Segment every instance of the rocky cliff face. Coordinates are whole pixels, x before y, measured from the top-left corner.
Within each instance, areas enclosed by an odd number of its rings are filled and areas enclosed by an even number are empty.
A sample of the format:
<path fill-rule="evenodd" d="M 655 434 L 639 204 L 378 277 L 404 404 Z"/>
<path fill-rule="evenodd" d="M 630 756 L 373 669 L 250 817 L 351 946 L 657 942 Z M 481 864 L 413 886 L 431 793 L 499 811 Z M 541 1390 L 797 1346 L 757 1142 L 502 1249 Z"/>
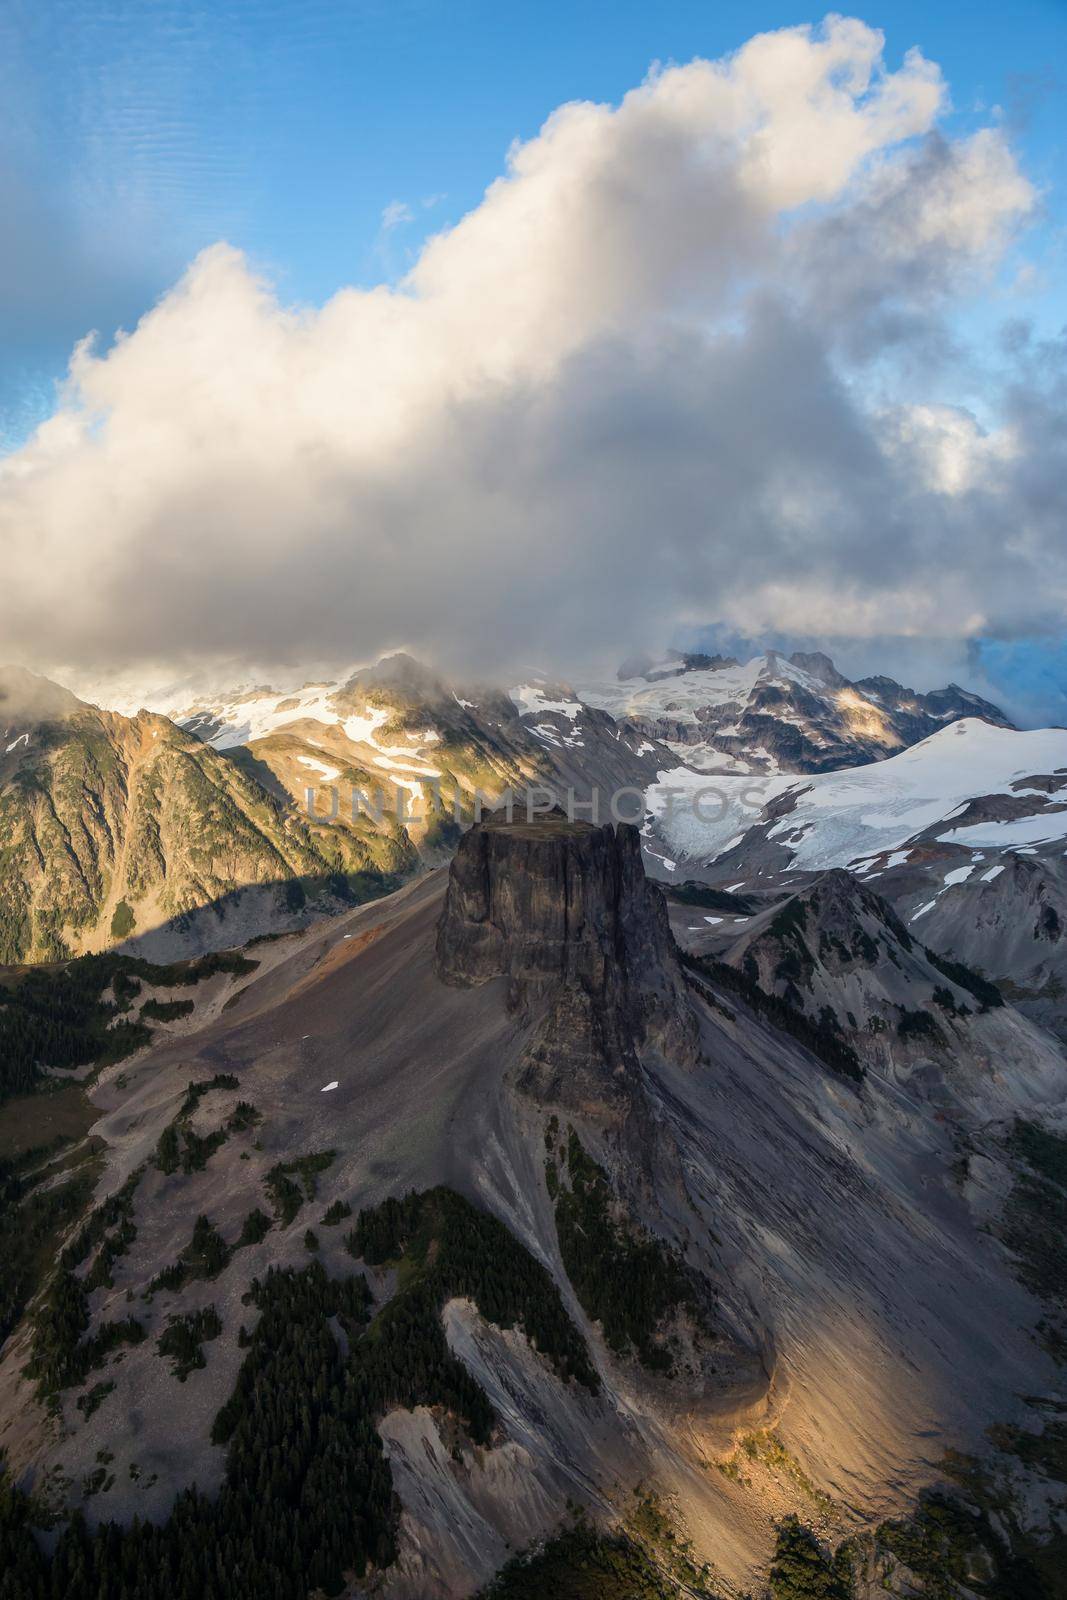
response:
<path fill-rule="evenodd" d="M 1024 854 L 1006 850 L 996 858 L 961 851 L 948 876 L 940 852 L 926 870 L 922 851 L 891 878 L 888 888 L 900 909 L 917 920 L 923 937 L 935 949 L 948 951 L 992 976 L 1013 1006 L 1067 1040 L 1067 862 L 1060 840 Z M 939 868 L 940 874 L 931 887 L 930 879 Z"/>
<path fill-rule="evenodd" d="M 584 1096 L 586 1109 L 614 1098 L 635 1072 L 637 1047 L 647 1044 L 692 1060 L 695 1038 L 662 892 L 645 877 L 637 829 L 569 820 L 558 813 L 509 821 L 500 813 L 473 827 L 463 838 L 452 865 L 436 946 L 436 971 L 447 983 L 470 987 L 501 976 L 510 980 L 510 1004 L 516 1009 L 543 1002 L 546 1020 L 530 1053 L 526 1086 L 545 1098 Z"/>
<path fill-rule="evenodd" d="M 952 1552 L 953 1571 L 992 1572 L 973 1536 L 945 1547 L 934 1523 L 903 1527 L 925 1490 L 945 1488 L 944 1460 L 968 1460 L 968 1479 L 1010 1539 L 1033 1551 L 1062 1521 L 1061 1488 L 1042 1475 L 1062 1443 L 1056 1403 L 1063 1275 L 1049 1218 L 1062 1203 L 1063 1055 L 1020 1060 L 1005 1020 L 928 959 L 863 884 L 828 874 L 752 955 L 767 986 L 791 958 L 799 1004 L 865 1019 L 933 1001 L 945 1039 L 959 1026 L 966 1082 L 926 1069 L 912 1046 L 899 1074 L 869 1069 L 860 1087 L 814 1069 L 809 1050 L 712 973 L 671 1002 L 678 966 L 657 890 L 642 880 L 635 836 L 555 819 L 486 822 L 465 835 L 449 886 L 442 872 L 296 938 L 261 947 L 247 984 L 197 999 L 199 1017 L 97 1078 L 90 1174 L 100 1173 L 92 1211 L 63 1211 L 45 1236 L 37 1207 L 63 1175 L 55 1163 L 34 1165 L 16 1224 L 38 1255 L 0 1356 L 0 1441 L 15 1488 L 0 1497 L 35 1595 L 112 1596 L 134 1570 L 141 1600 L 169 1600 L 179 1568 L 197 1594 L 304 1593 L 308 1549 L 336 1547 L 342 1578 L 374 1537 L 372 1575 L 348 1588 L 390 1600 L 469 1600 L 514 1550 L 547 1539 L 583 1506 L 590 1519 L 660 1543 L 677 1593 L 762 1594 L 786 1513 L 813 1524 L 845 1575 L 863 1557 L 855 1594 L 889 1600 L 865 1554 L 886 1522 L 887 1547 Z M 279 1450 L 313 1520 L 293 1522 L 259 1468 Z M 671 1007 L 700 1033 L 702 1066 L 660 1047 Z M 44 1515 L 55 1530 L 44 1557 L 29 1530 Z M 197 1540 L 188 1541 L 188 1485 L 197 1484 Z M 562 1575 L 526 1592 L 565 1593 Z"/>
<path fill-rule="evenodd" d="M 500 813 L 472 828 L 461 842 L 452 870 L 438 936 L 438 971 L 448 982 L 475 983 L 506 975 L 533 993 L 560 981 L 580 982 L 592 991 L 603 991 L 627 969 L 643 968 L 649 979 L 674 962 L 674 948 L 661 893 L 644 878 L 638 831 L 629 825 L 599 827 L 555 814 L 510 822 Z"/>

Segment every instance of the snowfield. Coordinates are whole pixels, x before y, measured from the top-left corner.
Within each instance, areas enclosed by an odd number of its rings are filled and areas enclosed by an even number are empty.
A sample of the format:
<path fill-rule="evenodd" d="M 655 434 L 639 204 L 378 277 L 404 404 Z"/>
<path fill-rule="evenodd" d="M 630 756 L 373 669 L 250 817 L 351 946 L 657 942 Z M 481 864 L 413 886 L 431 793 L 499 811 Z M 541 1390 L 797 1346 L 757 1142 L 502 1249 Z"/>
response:
<path fill-rule="evenodd" d="M 814 693 L 826 696 L 827 686 L 783 658 L 760 655 L 741 665 L 683 671 L 679 662 L 670 662 L 648 669 L 648 675 L 622 680 L 611 680 L 579 685 L 579 699 L 619 720 L 633 718 L 648 720 L 667 716 L 679 722 L 695 725 L 704 720 L 705 709 L 747 704 L 762 675 L 765 683 L 794 683 Z M 649 675 L 662 674 L 650 682 Z"/>
<path fill-rule="evenodd" d="M 862 767 L 811 776 L 745 777 L 701 773 L 682 768 L 664 774 L 648 792 L 647 803 L 661 837 L 676 854 L 708 862 L 727 852 L 748 829 L 767 820 L 764 807 L 786 795 L 796 795 L 796 804 L 772 826 L 767 838 L 790 849 L 793 868 L 819 871 L 836 866 L 871 866 L 885 853 L 899 850 L 919 833 L 942 821 L 947 825 L 941 840 L 984 849 L 1008 848 L 1067 838 L 1067 810 L 1041 809 L 1058 800 L 1027 789 L 1022 780 L 1041 774 L 1067 773 L 1067 730 L 1047 729 L 1019 732 L 995 727 L 979 719 L 963 719 L 890 759 Z M 1028 796 L 1032 797 L 1033 815 L 1006 822 L 988 822 L 952 829 L 950 823 L 972 799 L 993 795 Z"/>
<path fill-rule="evenodd" d="M 1037 815 L 1003 822 L 990 821 L 954 829 L 940 835 L 941 841 L 971 847 L 995 849 L 1032 846 L 1053 843 L 1067 835 L 1067 809 L 1060 812 L 1044 812 Z"/>

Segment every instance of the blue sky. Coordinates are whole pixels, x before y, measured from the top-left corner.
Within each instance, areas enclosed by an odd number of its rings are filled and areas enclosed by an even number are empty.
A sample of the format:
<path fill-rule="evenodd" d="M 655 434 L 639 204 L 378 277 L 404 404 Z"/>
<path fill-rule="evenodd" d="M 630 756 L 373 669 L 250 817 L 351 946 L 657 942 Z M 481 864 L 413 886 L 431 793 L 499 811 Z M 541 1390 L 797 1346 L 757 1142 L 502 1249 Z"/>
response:
<path fill-rule="evenodd" d="M 130 328 L 201 247 L 223 237 L 243 249 L 275 278 L 283 298 L 319 303 L 344 283 L 369 284 L 402 273 L 423 237 L 465 213 L 499 172 L 510 141 L 531 136 L 554 106 L 573 98 L 617 100 L 654 62 L 721 56 L 757 31 L 819 18 L 812 7 L 661 0 L 520 4 L 507 0 L 257 0 L 209 5 L 184 0 L 3 0 L 0 10 L 0 87 L 5 112 L 0 163 L 7 268 L 0 266 L 0 443 L 16 444 L 48 410 L 74 340 L 95 329 L 106 339 L 120 326 Z M 1047 205 L 1029 248 L 1044 282 L 1030 309 L 1053 324 L 1064 319 L 1065 123 L 1061 110 L 1067 52 L 1067 8 L 1062 0 L 1025 0 L 1014 7 L 944 0 L 935 5 L 894 1 L 852 10 L 886 32 L 890 67 L 914 44 L 941 65 L 952 89 L 954 130 L 978 124 L 998 106 Z"/>
<path fill-rule="evenodd" d="M 53 410 L 74 344 L 94 330 L 103 349 L 165 296 L 203 249 L 225 239 L 272 281 L 282 305 L 320 306 L 342 287 L 394 283 L 415 263 L 424 240 L 468 215 L 503 169 L 512 141 L 532 139 L 554 109 L 571 100 L 617 103 L 653 65 L 722 58 L 759 32 L 821 19 L 816 7 L 661 0 L 520 4 L 502 0 L 325 0 L 0 0 L 0 454 L 18 448 Z M 912 544 L 910 646 L 850 667 L 938 678 L 947 652 L 1027 720 L 1067 717 L 1064 583 L 1052 584 L 1062 474 L 1055 461 L 1062 352 L 1052 341 L 1067 328 L 1067 122 L 1064 118 L 1067 0 L 1026 0 L 1012 8 L 952 0 L 842 8 L 885 32 L 885 68 L 906 78 L 905 53 L 916 46 L 944 72 L 952 102 L 936 126 L 957 159 L 975 129 L 998 127 L 1039 198 L 1022 239 L 976 296 L 966 287 L 923 336 L 922 284 L 937 281 L 937 246 L 916 248 L 917 321 L 894 324 L 896 289 L 886 286 L 882 320 L 865 321 L 862 294 L 849 300 L 851 349 L 809 283 L 819 341 L 792 371 L 806 388 L 798 416 L 826 405 L 816 453 L 827 485 L 854 504 L 834 533 L 814 525 L 801 576 L 810 578 L 809 623 L 841 573 L 856 575 L 857 594 L 896 581 L 891 559 L 901 538 Z M 745 518 L 759 513 L 760 494 L 739 495 L 732 524 L 706 523 L 699 476 L 710 469 L 699 426 L 727 427 L 729 415 L 671 410 L 666 363 L 660 393 L 637 394 L 620 370 L 581 459 L 562 460 L 578 433 L 564 407 L 544 461 L 562 470 L 529 493 L 515 480 L 516 516 L 569 487 L 576 498 L 559 517 L 602 517 L 586 553 L 594 575 L 613 559 L 619 521 L 641 506 L 641 494 L 624 491 L 614 512 L 609 501 L 637 442 L 648 447 L 648 470 L 682 496 L 675 527 L 677 591 L 696 590 L 708 530 L 731 543 L 733 565 L 763 550 L 749 587 L 759 597 L 789 537 L 773 519 L 750 539 Z M 885 363 L 923 405 L 961 407 L 992 433 L 1014 393 L 1016 425 L 1030 401 L 1018 374 L 1029 371 L 1043 398 L 1020 437 L 1037 441 L 1011 482 L 1021 515 L 1032 518 L 1002 587 L 997 557 L 1022 524 L 987 496 L 979 538 L 943 495 L 906 528 L 894 525 L 895 499 L 876 487 L 872 454 L 835 455 L 852 424 L 875 446 L 882 370 L 862 354 L 869 338 L 882 342 Z M 180 404 L 159 425 L 163 449 L 146 503 L 159 509 L 114 531 L 115 560 L 97 560 L 91 574 L 117 583 L 130 550 L 146 561 L 175 500 L 166 473 L 188 446 Z M 987 636 L 959 616 L 927 659 L 920 650 L 922 594 L 966 566 Z M 219 363 L 234 361 L 234 388 L 251 399 L 244 415 L 220 415 L 251 458 L 265 443 L 252 419 L 259 380 L 254 348 L 215 332 Z M 148 345 L 115 375 L 122 419 L 112 439 L 117 453 L 155 387 Z M 90 661 L 116 629 L 109 604 L 90 593 L 66 647 Z M 805 431 L 771 405 L 766 460 L 785 459 Z M 358 342 L 349 368 L 334 372 L 324 349 L 292 354 L 319 362 L 320 388 L 353 407 L 342 381 L 360 362 Z M 253 318 L 251 283 L 235 284 L 216 263 L 210 294 Z M 360 529 L 377 533 L 362 486 L 353 487 L 345 530 L 358 560 Z M 54 514 L 55 550 L 83 539 L 80 493 L 70 491 L 79 516 Z M 10 510 L 33 579 L 37 538 L 13 489 Z M 432 479 L 425 496 L 425 563 L 435 560 L 439 486 Z M 306 533 L 297 515 L 275 549 L 291 549 L 298 579 Z M 857 649 L 896 622 L 890 601 L 886 618 L 856 626 Z M 465 491 L 482 489 L 480 456 L 456 465 Z M 282 418 L 275 454 L 308 455 Z M 79 468 L 107 502 L 109 492 L 83 448 Z M 768 627 L 736 598 L 733 626 Z M 934 416 L 929 448 L 957 459 Z M 558 613 L 561 634 L 576 630 L 556 595 L 541 614 Z M 495 503 L 479 533 L 495 556 Z M 762 334 L 757 317 L 747 342 L 756 374 Z M 448 271 L 480 281 L 460 249 Z M 227 531 L 242 521 L 227 509 L 228 484 L 217 502 Z M 682 240 L 690 223 L 682 200 L 670 220 Z M 716 363 L 710 358 L 698 392 L 713 396 Z M 357 471 L 326 425 L 343 474 Z M 657 305 L 637 305 L 658 340 Z M 40 588 L 41 615 L 57 615 L 56 598 Z M 612 269 L 585 237 L 593 272 Z M 151 650 L 157 618 L 147 616 L 141 654 Z M 43 486 L 36 509 L 48 525 L 51 490 Z M 174 599 L 170 634 L 188 632 Z M 404 413 L 418 446 L 419 405 Z M 457 513 L 457 544 L 467 537 L 467 508 Z M 233 594 L 249 568 L 234 557 Z M 604 473 L 594 489 L 582 487 L 585 471 Z M 279 412 L 290 397 L 279 365 Z M 724 464 L 744 474 L 743 448 Z M 483 422 L 491 438 L 498 418 L 489 406 Z M 830 376 L 853 363 L 842 388 Z M 223 632 L 234 612 L 219 600 Z M 619 461 L 596 457 L 608 441 Z"/>

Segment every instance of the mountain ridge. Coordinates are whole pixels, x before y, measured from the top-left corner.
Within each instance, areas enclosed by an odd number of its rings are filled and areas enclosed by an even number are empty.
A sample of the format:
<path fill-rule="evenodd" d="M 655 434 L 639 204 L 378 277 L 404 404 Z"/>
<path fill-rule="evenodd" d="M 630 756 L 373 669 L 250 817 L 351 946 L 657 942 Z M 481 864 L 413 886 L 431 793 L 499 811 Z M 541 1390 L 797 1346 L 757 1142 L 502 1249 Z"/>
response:
<path fill-rule="evenodd" d="M 388 882 L 414 863 L 405 839 L 336 833 L 288 811 L 253 776 L 154 712 L 141 712 L 131 719 L 64 697 L 42 699 L 39 691 L 31 708 L 12 720 L 13 735 L 0 755 L 0 955 L 6 961 L 54 959 L 148 934 L 153 955 L 171 956 L 235 942 L 272 926 L 293 924 L 309 894 L 321 896 L 330 908 Z M 204 924 L 205 913 L 219 925 Z"/>
<path fill-rule="evenodd" d="M 0 842 L 6 882 L 0 894 L 0 961 L 56 959 L 136 937 L 140 952 L 164 961 L 235 943 L 337 910 L 346 900 L 389 891 L 405 877 L 447 859 L 476 806 L 512 789 L 561 796 L 645 785 L 671 756 L 641 739 L 621 736 L 609 717 L 568 700 L 562 709 L 536 691 L 526 711 L 499 690 L 480 691 L 480 704 L 465 698 L 412 658 L 396 654 L 338 684 L 307 685 L 295 694 L 258 689 L 230 706 L 197 709 L 180 723 L 143 709 L 131 717 L 93 707 L 45 679 L 15 669 L 0 678 L 8 736 L 0 746 Z"/>
<path fill-rule="evenodd" d="M 999 708 L 954 684 L 922 695 L 882 675 L 849 682 L 823 652 L 797 652 L 789 657 L 772 650 L 743 663 L 732 657 L 673 652 L 661 663 L 629 661 L 616 683 L 587 684 L 578 690 L 582 698 L 651 737 L 663 740 L 686 763 L 702 770 L 817 773 L 878 761 L 918 742 L 957 718 L 978 716 L 1000 727 L 1013 726 Z"/>
<path fill-rule="evenodd" d="M 968 1092 L 946 1099 L 938 1080 L 913 1070 L 904 1095 L 883 1062 L 847 1085 L 732 990 L 684 976 L 656 884 L 645 881 L 635 835 L 547 817 L 477 824 L 451 868 L 256 952 L 260 966 L 186 1031 L 100 1072 L 92 1091 L 102 1168 L 92 1211 L 69 1228 L 33 1313 L 0 1351 L 0 1438 L 18 1486 L 86 1514 L 57 1535 L 73 1600 L 110 1596 L 127 1561 L 136 1564 L 144 1600 L 170 1597 L 179 1546 L 200 1587 L 209 1570 L 222 1598 L 294 1573 L 399 1600 L 455 1600 L 479 1591 L 513 1550 L 550 1538 L 577 1504 L 594 1529 L 648 1529 L 650 1492 L 670 1536 L 691 1563 L 688 1590 L 721 1596 L 762 1587 L 789 1512 L 865 1569 L 896 1571 L 881 1531 L 945 1484 L 945 1452 L 979 1453 L 989 1474 L 1009 1469 L 986 1429 L 1040 1431 L 1056 1368 L 1033 1334 L 1045 1307 L 1017 1275 L 1016 1177 L 1006 1107 L 1062 1115 L 1067 1073 L 1061 1053 L 1031 1058 L 1003 1084 L 954 1056 Z M 271 1417 L 311 1420 L 285 1436 L 298 1453 L 309 1547 L 283 1536 L 270 1482 L 255 1476 L 275 1446 Z M 574 1033 L 571 1010 L 600 995 L 628 1030 L 623 1054 L 604 1032 Z M 1047 1529 L 1056 1488 L 1029 1470 L 1026 1526 Z M 872 891 L 843 881 L 834 902 L 849 917 L 879 909 Z M 577 1040 L 591 1081 L 622 1093 L 587 1095 L 572 1071 Z M 336 1435 L 333 1394 L 346 1395 L 346 1428 Z M 841 1001 L 842 971 L 824 963 L 825 982 Z M 196 1508 L 197 1538 L 181 1542 L 181 1519 Z M 993 1560 L 972 1529 L 967 1560 Z M 18 1544 L 28 1577 L 44 1559 Z M 364 1508 L 357 1535 L 346 1491 Z M 980 1327 L 960 1309 L 981 1304 Z"/>

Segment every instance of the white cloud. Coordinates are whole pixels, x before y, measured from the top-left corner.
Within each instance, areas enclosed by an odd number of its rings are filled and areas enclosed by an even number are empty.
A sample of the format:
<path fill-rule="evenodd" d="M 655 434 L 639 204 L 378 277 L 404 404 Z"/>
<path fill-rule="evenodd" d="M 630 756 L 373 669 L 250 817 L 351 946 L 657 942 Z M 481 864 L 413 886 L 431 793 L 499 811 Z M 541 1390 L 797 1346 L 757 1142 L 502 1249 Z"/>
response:
<path fill-rule="evenodd" d="M 657 70 L 615 108 L 578 102 L 557 110 L 463 221 L 431 238 L 399 286 L 342 290 L 319 311 L 287 308 L 228 246 L 207 250 L 135 331 L 106 351 L 77 350 L 63 407 L 24 449 L 0 464 L 1 628 L 10 648 L 39 662 L 96 670 L 118 660 L 184 662 L 211 655 L 346 660 L 400 644 L 458 665 L 488 669 L 537 656 L 569 663 L 660 641 L 676 622 L 721 617 L 743 628 L 794 627 L 802 607 L 813 631 L 885 632 L 888 605 L 897 630 L 961 635 L 997 612 L 1019 612 L 1038 582 L 1046 609 L 1067 595 L 1053 448 L 1057 399 L 1045 377 L 1005 395 L 1003 425 L 983 435 L 964 410 L 900 389 L 884 362 L 908 342 L 928 348 L 959 296 L 991 272 L 1034 198 L 995 129 L 953 143 L 935 132 L 945 93 L 938 69 L 913 52 L 895 73 L 884 70 L 878 32 L 837 17 L 823 26 L 759 36 L 729 59 Z M 1004 574 L 1005 529 L 1012 528 L 1014 565 Z M 880 357 L 877 392 L 863 376 Z"/>
<path fill-rule="evenodd" d="M 886 449 L 896 448 L 906 459 L 906 467 L 917 477 L 919 484 L 939 496 L 956 496 L 980 489 L 994 493 L 1006 470 L 1022 453 L 1022 446 L 1015 430 L 1007 426 L 993 433 L 985 432 L 970 413 L 960 408 L 941 405 L 918 405 L 901 408 L 884 418 Z"/>

